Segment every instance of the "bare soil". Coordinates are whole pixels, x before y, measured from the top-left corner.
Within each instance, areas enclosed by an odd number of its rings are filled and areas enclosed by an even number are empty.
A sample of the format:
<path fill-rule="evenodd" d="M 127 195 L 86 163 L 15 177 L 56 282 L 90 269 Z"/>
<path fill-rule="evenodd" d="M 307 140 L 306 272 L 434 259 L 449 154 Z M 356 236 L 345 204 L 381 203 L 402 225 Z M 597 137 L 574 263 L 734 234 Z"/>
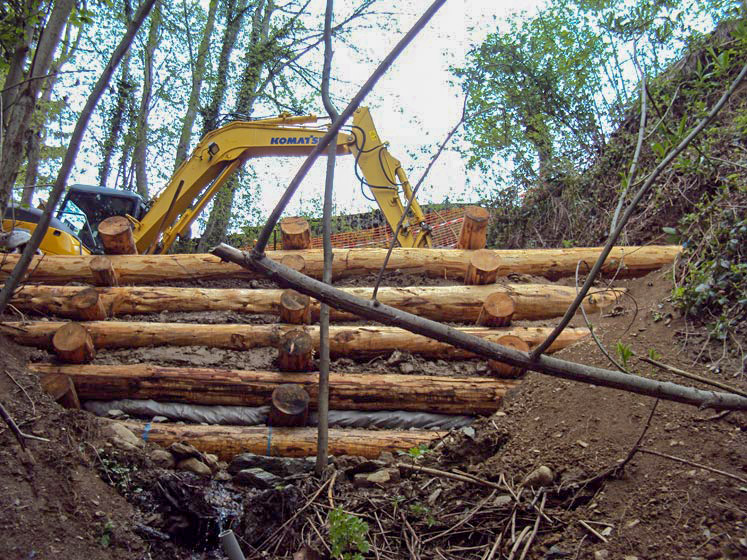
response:
<path fill-rule="evenodd" d="M 353 486 L 353 473 L 382 467 L 352 458 L 335 458 L 334 485 L 314 495 L 323 482 L 304 474 L 281 488 L 262 490 L 156 467 L 151 460 L 152 447 L 130 453 L 115 448 L 102 437 L 100 421 L 84 412 L 64 410 L 41 392 L 36 378 L 24 369 L 28 360 L 48 359 L 47 353 L 25 349 L 0 340 L 0 400 L 24 431 L 50 441 L 28 441 L 25 453 L 5 425 L 0 426 L 0 517 L 2 558 L 223 558 L 217 547 L 215 515 L 234 525 L 248 558 L 290 557 L 304 542 L 325 556 L 330 537 L 324 521 L 332 503 L 368 522 L 368 540 L 374 546 L 365 558 L 486 558 L 499 535 L 503 535 L 493 558 L 509 558 L 516 538 L 525 533 L 511 556 L 518 559 L 532 534 L 525 558 L 747 558 L 747 416 L 741 412 L 718 417 L 713 411 L 660 401 L 640 446 L 730 473 L 732 478 L 692 465 L 640 452 L 620 471 L 598 483 L 583 483 L 624 459 L 646 427 L 655 399 L 530 373 L 505 400 L 499 413 L 451 434 L 429 451 L 416 450 L 393 460 L 469 474 L 500 484 L 497 488 L 401 469 L 401 481 L 365 488 Z M 671 287 L 667 270 L 639 279 L 614 282 L 629 289 L 632 297 L 590 319 L 598 336 L 614 355 L 617 342 L 628 345 L 635 354 L 627 364 L 637 373 L 663 380 L 686 381 L 636 360 L 654 350 L 664 362 L 746 389 L 741 357 L 727 353 L 673 312 L 667 300 Z M 189 346 L 100 352 L 98 363 L 154 363 L 249 368 L 273 368 L 274 351 L 235 352 Z M 486 375 L 484 361 L 444 362 L 404 356 L 413 373 L 448 375 Z M 562 358 L 607 367 L 609 363 L 591 339 L 560 352 Z M 344 359 L 334 361 L 334 371 L 400 371 L 401 365 L 382 358 L 363 364 Z M 180 319 L 190 322 L 256 322 L 270 319 L 236 314 L 201 314 Z M 520 486 L 528 474 L 542 465 L 552 469 L 553 483 L 542 489 Z M 420 285 L 434 280 L 389 274 L 387 285 Z M 371 279 L 356 279 L 344 284 L 371 285 Z M 522 492 L 519 505 L 509 494 Z M 276 531 L 289 520 L 287 531 Z M 573 326 L 584 325 L 579 316 Z"/>

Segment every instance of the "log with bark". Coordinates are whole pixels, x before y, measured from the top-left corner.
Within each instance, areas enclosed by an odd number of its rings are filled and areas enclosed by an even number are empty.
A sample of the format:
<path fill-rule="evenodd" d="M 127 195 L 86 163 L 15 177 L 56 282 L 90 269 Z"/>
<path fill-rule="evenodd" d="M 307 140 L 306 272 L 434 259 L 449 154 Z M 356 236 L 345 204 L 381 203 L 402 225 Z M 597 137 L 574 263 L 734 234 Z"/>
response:
<path fill-rule="evenodd" d="M 476 322 L 478 326 L 495 327 L 502 327 L 509 326 L 515 314 L 516 306 L 514 299 L 508 294 L 504 292 L 493 292 L 485 299 Z"/>
<path fill-rule="evenodd" d="M 484 303 L 491 300 L 491 294 L 505 294 L 514 301 L 513 320 L 538 320 L 562 315 L 574 298 L 577 291 L 571 287 L 542 284 L 505 284 L 507 285 L 466 286 L 380 287 L 377 298 L 380 302 L 420 316 L 448 322 L 476 323 Z M 96 288 L 110 316 L 164 312 L 231 311 L 261 314 L 282 314 L 281 294 L 285 298 L 285 291 L 274 289 L 220 289 L 158 287 L 140 287 Z M 70 298 L 87 288 L 79 286 L 53 286 L 28 284 L 18 290 L 11 301 L 14 306 L 24 311 L 73 317 L 77 317 L 75 308 L 70 305 Z M 585 299 L 584 306 L 588 313 L 595 312 L 616 303 L 624 293 L 624 289 L 594 291 Z M 367 299 L 371 297 L 372 287 L 343 288 L 346 293 Z M 356 320 L 356 316 L 347 312 L 330 309 L 332 321 Z M 311 298 L 310 303 L 311 319 L 319 320 L 319 303 Z"/>
<path fill-rule="evenodd" d="M 84 320 L 93 321 L 99 321 L 107 319 L 107 310 L 98 292 L 92 288 L 86 288 L 78 292 L 70 298 L 70 304 L 76 313 L 72 314 Z"/>
<path fill-rule="evenodd" d="M 313 370 L 313 356 L 314 346 L 312 338 L 310 334 L 301 329 L 293 329 L 285 332 L 281 337 L 278 347 L 278 353 L 277 364 L 280 370 L 290 372 L 301 372 Z"/>
<path fill-rule="evenodd" d="M 473 251 L 467 266 L 464 281 L 465 285 L 480 285 L 491 284 L 496 281 L 500 265 L 500 260 L 495 251 L 484 249 Z"/>
<path fill-rule="evenodd" d="M 281 323 L 294 324 L 310 324 L 312 319 L 312 311 L 310 298 L 293 290 L 283 290 L 280 295 L 279 306 L 279 314 Z"/>
<path fill-rule="evenodd" d="M 219 278 L 234 278 L 253 279 L 264 278 L 261 274 L 224 261 L 215 256 L 206 254 L 175 254 L 171 255 L 113 255 L 109 257 L 123 284 Z M 498 276 L 505 276 L 512 273 L 545 276 L 552 279 L 573 275 L 579 261 L 591 266 L 601 252 L 601 248 L 572 248 L 568 249 L 494 250 L 500 261 Z M 394 250 L 387 266 L 388 270 L 459 280 L 463 279 L 474 250 L 398 248 Z M 620 277 L 640 276 L 666 265 L 671 265 L 682 249 L 678 246 L 614 247 L 604 266 L 603 272 Z M 89 267 L 92 256 L 60 256 L 47 255 L 32 259 L 26 280 L 39 283 L 63 284 L 73 281 L 93 283 L 93 277 Z M 375 248 L 353 249 L 335 249 L 333 264 L 333 278 L 366 275 L 378 271 L 388 250 Z M 301 269 L 291 267 L 315 278 L 322 277 L 323 255 L 319 248 L 299 251 L 268 251 L 268 258 L 279 261 L 292 254 L 296 266 L 300 264 L 299 257 L 303 259 Z M 0 279 L 4 280 L 18 260 L 18 255 L 8 254 L 0 262 Z"/>
<path fill-rule="evenodd" d="M 98 226 L 98 233 L 105 250 L 107 254 L 114 255 L 135 255 L 138 253 L 134 238 L 132 223 L 125 216 L 112 216 L 102 221 Z"/>
<path fill-rule="evenodd" d="M 465 210 L 464 218 L 457 243 L 457 248 L 462 249 L 477 250 L 485 248 L 486 244 L 488 220 L 489 220 L 489 213 L 487 209 L 477 206 L 468 206 Z"/>
<path fill-rule="evenodd" d="M 177 442 L 184 442 L 192 445 L 200 451 L 217 455 L 220 460 L 229 461 L 236 455 L 247 452 L 262 455 L 289 457 L 303 457 L 316 455 L 317 428 L 280 428 L 252 427 L 181 425 L 166 423 L 154 423 L 149 425 L 146 432 L 146 423 L 128 421 L 119 422 L 138 436 L 165 447 Z M 392 452 L 405 451 L 421 445 L 428 445 L 444 437 L 446 432 L 407 430 L 409 431 L 348 429 L 329 429 L 329 453 L 336 456 L 349 455 L 376 458 L 384 451 Z"/>
<path fill-rule="evenodd" d="M 310 228 L 307 220 L 301 217 L 289 217 L 282 220 L 279 225 L 280 225 L 282 244 L 283 250 L 294 250 L 309 249 L 311 246 L 311 241 Z"/>
<path fill-rule="evenodd" d="M 163 323 L 113 321 L 98 322 L 85 323 L 97 349 L 157 346 L 203 346 L 237 350 L 246 350 L 259 347 L 277 347 L 282 337 L 287 331 L 300 328 L 295 325 L 207 324 Z M 474 353 L 395 327 L 383 326 L 330 326 L 330 351 L 332 356 L 366 359 L 388 354 L 396 349 L 431 358 L 454 359 L 466 359 L 476 357 Z M 51 349 L 52 335 L 65 323 L 49 321 L 0 323 L 0 332 L 20 344 Z M 465 327 L 452 330 L 494 342 L 504 335 L 514 335 L 526 341 L 531 348 L 543 341 L 552 329 L 540 327 L 515 327 L 496 329 L 477 327 Z M 585 328 L 567 328 L 550 348 L 551 353 L 568 346 L 587 336 L 590 332 Z M 318 352 L 319 330 L 315 325 L 304 328 L 312 337 L 314 350 Z"/>
<path fill-rule="evenodd" d="M 119 286 L 119 280 L 118 275 L 112 264 L 110 259 L 105 256 L 99 255 L 91 258 L 89 262 L 89 267 L 91 272 L 93 284 L 100 286 Z"/>
<path fill-rule="evenodd" d="M 161 366 L 145 364 L 123 365 L 101 365 L 97 364 L 72 366 L 49 363 L 31 363 L 28 369 L 41 375 L 64 375 L 72 379 L 82 400 L 150 399 L 170 402 L 209 405 L 261 406 L 268 404 L 274 389 L 285 383 L 298 384 L 309 393 L 311 409 L 316 409 L 318 392 L 317 373 L 285 373 L 270 371 L 227 370 L 214 368 Z M 454 377 L 373 373 L 330 373 L 330 408 L 342 410 L 393 410 L 424 411 L 448 414 L 475 414 L 488 415 L 495 412 L 506 392 L 518 385 L 518 381 L 479 377 Z"/>

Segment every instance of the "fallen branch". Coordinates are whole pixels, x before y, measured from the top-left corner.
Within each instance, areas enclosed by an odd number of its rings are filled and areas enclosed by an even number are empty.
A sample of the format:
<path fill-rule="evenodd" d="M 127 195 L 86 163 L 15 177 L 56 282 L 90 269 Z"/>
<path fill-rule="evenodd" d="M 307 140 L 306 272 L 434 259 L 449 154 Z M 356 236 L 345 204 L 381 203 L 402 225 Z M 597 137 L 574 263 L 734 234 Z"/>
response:
<path fill-rule="evenodd" d="M 472 352 L 490 359 L 502 361 L 514 366 L 529 369 L 561 378 L 625 390 L 631 392 L 699 406 L 720 409 L 747 410 L 747 398 L 732 394 L 705 391 L 668 382 L 661 382 L 637 376 L 543 356 L 532 357 L 528 354 L 469 335 L 437 322 L 415 316 L 379 303 L 360 299 L 304 275 L 262 255 L 249 255 L 222 243 L 211 252 L 217 256 L 246 268 L 261 272 L 271 279 L 330 305 L 382 323 L 397 325 L 405 329 Z"/>
<path fill-rule="evenodd" d="M 709 379 L 663 363 L 656 360 L 645 357 L 641 357 L 640 360 L 653 365 L 662 369 L 690 379 L 698 381 L 705 384 L 710 385 L 747 398 L 747 392 L 741 390 L 732 386 L 715 380 Z"/>
<path fill-rule="evenodd" d="M 25 440 L 29 439 L 38 441 L 49 442 L 48 439 L 24 433 L 20 429 L 14 420 L 7 411 L 4 406 L 0 402 L 0 415 L 14 434 L 17 440 L 23 449 L 26 450 Z"/>
<path fill-rule="evenodd" d="M 715 468 L 692 461 L 656 451 L 648 448 L 638 448 L 639 452 L 664 458 L 709 471 L 735 480 L 743 484 L 747 484 L 747 479 L 738 476 Z"/>

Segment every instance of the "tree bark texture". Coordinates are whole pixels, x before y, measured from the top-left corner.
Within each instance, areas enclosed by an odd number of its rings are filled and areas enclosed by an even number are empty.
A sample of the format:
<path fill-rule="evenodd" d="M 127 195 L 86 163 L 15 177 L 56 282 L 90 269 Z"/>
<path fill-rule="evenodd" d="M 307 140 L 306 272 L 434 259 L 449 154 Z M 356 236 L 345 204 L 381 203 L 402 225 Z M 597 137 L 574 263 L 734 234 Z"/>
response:
<path fill-rule="evenodd" d="M 486 321 L 498 316 L 505 316 L 508 310 L 505 298 L 512 298 L 513 312 L 509 320 L 540 320 L 562 315 L 575 296 L 575 288 L 544 284 L 498 284 L 484 286 L 417 286 L 401 288 L 391 287 L 380 288 L 377 299 L 382 303 L 424 317 L 445 322 L 477 323 L 483 306 L 489 306 Z M 229 311 L 278 315 L 283 323 L 306 324 L 319 319 L 320 302 L 292 290 L 266 289 L 240 289 L 153 287 L 130 287 L 96 288 L 110 316 L 168 312 Z M 63 286 L 26 284 L 16 292 L 11 302 L 20 310 L 76 318 L 76 310 L 69 300 L 87 287 L 83 286 Z M 584 303 L 586 313 L 594 313 L 614 304 L 625 294 L 624 288 L 591 292 Z M 359 320 L 354 314 L 331 308 L 331 319 L 337 322 Z M 372 287 L 341 288 L 346 293 L 366 299 L 371 297 Z M 111 281 L 111 274 L 96 272 L 95 285 L 105 285 Z M 91 260 L 91 267 L 103 267 L 110 262 L 110 257 L 99 256 Z M 479 326 L 508 326 L 495 324 L 482 324 Z"/>
<path fill-rule="evenodd" d="M 457 242 L 457 248 L 462 249 L 477 250 L 485 248 L 487 237 L 487 228 L 490 214 L 487 209 L 477 206 L 468 206 L 465 211 L 464 219 L 460 231 L 459 238 Z"/>
<path fill-rule="evenodd" d="M 237 454 L 248 452 L 260 455 L 288 457 L 308 457 L 316 453 L 317 428 L 284 428 L 248 427 L 181 425 L 162 423 L 151 424 L 146 432 L 144 422 L 120 422 L 138 436 L 165 447 L 177 442 L 186 442 L 202 452 L 216 454 L 220 460 L 229 461 Z M 344 429 L 329 429 L 329 453 L 336 456 L 349 455 L 376 458 L 384 451 L 392 452 L 403 451 L 422 445 L 428 445 L 445 436 L 447 432 Z"/>
<path fill-rule="evenodd" d="M 123 284 L 203 279 L 229 278 L 260 279 L 262 275 L 208 254 L 176 254 L 172 255 L 110 256 Z M 552 279 L 574 275 L 578 261 L 591 265 L 600 254 L 601 248 L 494 250 L 500 261 L 498 275 L 523 274 L 542 276 Z M 394 250 L 387 266 L 387 270 L 458 280 L 463 279 L 473 251 L 446 249 L 417 249 L 402 248 Z M 671 265 L 682 249 L 678 246 L 650 246 L 646 247 L 615 247 L 603 267 L 605 273 L 622 277 L 641 276 L 667 265 Z M 28 281 L 44 283 L 92 282 L 89 266 L 90 256 L 48 256 L 33 258 L 29 270 Z M 333 278 L 340 278 L 366 275 L 379 270 L 387 249 L 335 249 L 333 264 Z M 298 263 L 299 271 L 314 278 L 322 278 L 323 254 L 319 248 L 301 251 L 268 251 L 267 256 L 277 262 L 288 256 L 295 260 L 303 258 L 303 267 Z M 7 254 L 0 261 L 0 278 L 5 278 L 19 258 L 16 254 Z"/>
<path fill-rule="evenodd" d="M 317 406 L 318 386 L 316 373 L 286 373 L 271 371 L 230 370 L 195 367 L 171 367 L 146 364 L 126 365 L 62 365 L 50 363 L 31 363 L 28 369 L 41 375 L 65 375 L 72 379 L 82 400 L 146 399 L 204 405 L 261 406 L 269 404 L 272 393 L 280 385 L 286 383 L 298 384 L 308 392 L 312 410 Z M 330 408 L 342 410 L 391 410 L 424 411 L 447 414 L 468 414 L 489 415 L 495 412 L 506 392 L 519 385 L 517 381 L 482 377 L 453 377 L 373 373 L 332 373 L 330 375 Z"/>
<path fill-rule="evenodd" d="M 85 323 L 97 349 L 157 346 L 189 346 L 194 345 L 237 350 L 245 350 L 261 347 L 277 347 L 285 333 L 300 328 L 294 325 L 201 324 L 110 321 L 92 322 Z M 330 326 L 330 351 L 333 356 L 342 356 L 357 359 L 367 359 L 388 354 L 397 349 L 434 358 L 453 359 L 466 359 L 475 357 L 474 353 L 396 327 L 378 326 L 345 327 Z M 20 344 L 51 349 L 51 339 L 55 331 L 65 323 L 55 321 L 7 322 L 0 324 L 0 332 Z M 504 335 L 514 335 L 526 341 L 531 348 L 543 341 L 551 329 L 538 327 L 514 327 L 502 329 L 490 329 L 478 327 L 467 327 L 452 330 L 494 342 Z M 589 335 L 587 328 L 568 328 L 555 342 L 551 350 L 557 351 Z M 318 351 L 318 327 L 312 326 L 303 329 L 312 336 L 314 350 Z"/>

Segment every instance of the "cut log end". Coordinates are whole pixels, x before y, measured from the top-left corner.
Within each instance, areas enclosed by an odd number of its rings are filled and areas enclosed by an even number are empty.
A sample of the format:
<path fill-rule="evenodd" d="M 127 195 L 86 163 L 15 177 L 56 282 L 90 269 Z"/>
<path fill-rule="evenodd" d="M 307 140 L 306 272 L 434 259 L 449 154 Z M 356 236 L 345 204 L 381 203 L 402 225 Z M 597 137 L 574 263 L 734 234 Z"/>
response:
<path fill-rule="evenodd" d="M 284 334 L 279 345 L 278 366 L 282 371 L 310 371 L 313 367 L 313 342 L 309 333 L 299 329 L 293 329 Z"/>
<path fill-rule="evenodd" d="M 465 285 L 481 285 L 495 283 L 497 277 L 500 260 L 494 251 L 482 249 L 474 252 L 471 257 L 465 273 Z"/>
<path fill-rule="evenodd" d="M 282 323 L 297 324 L 311 324 L 311 302 L 310 297 L 291 289 L 282 291 L 280 298 L 279 315 Z"/>
<path fill-rule="evenodd" d="M 282 245 L 284 250 L 290 250 L 309 249 L 311 246 L 311 241 L 310 228 L 307 220 L 301 217 L 289 217 L 284 219 L 280 223 L 280 227 L 282 239 Z"/>
<path fill-rule="evenodd" d="M 488 366 L 491 374 L 497 377 L 506 378 L 516 378 L 521 375 L 522 369 L 518 367 L 502 362 L 495 360 L 488 360 Z M 496 340 L 496 343 L 510 348 L 524 352 L 529 352 L 529 347 L 527 342 L 518 337 L 510 335 L 506 335 Z"/>
<path fill-rule="evenodd" d="M 71 322 L 65 324 L 56 331 L 52 340 L 52 345 L 57 356 L 61 361 L 69 363 L 84 363 L 89 362 L 95 357 L 95 351 L 93 341 L 91 335 L 80 323 Z"/>
<path fill-rule="evenodd" d="M 495 292 L 488 295 L 484 302 L 477 320 L 477 324 L 481 326 L 494 327 L 501 327 L 510 326 L 515 310 L 515 302 L 511 296 L 503 292 Z"/>
<path fill-rule="evenodd" d="M 485 248 L 487 235 L 487 228 L 489 217 L 489 212 L 484 208 L 477 206 L 470 206 L 465 209 L 465 214 L 457 244 L 458 249 L 478 250 Z"/>
<path fill-rule="evenodd" d="M 117 273 L 112 264 L 110 259 L 105 256 L 98 255 L 91 258 L 89 266 L 93 279 L 95 285 L 100 286 L 106 286 L 115 287 L 119 285 L 119 278 Z"/>
<path fill-rule="evenodd" d="M 307 424 L 310 397 L 306 390 L 300 385 L 296 384 L 283 384 L 276 388 L 272 393 L 271 406 L 269 417 L 269 424 L 272 426 L 303 426 Z"/>
<path fill-rule="evenodd" d="M 131 222 L 125 216 L 113 216 L 104 220 L 99 224 L 98 229 L 99 235 L 105 250 L 107 254 L 122 255 L 134 255 L 138 253 L 134 238 Z"/>
<path fill-rule="evenodd" d="M 41 377 L 40 384 L 43 390 L 48 394 L 57 402 L 66 408 L 81 409 L 80 403 L 74 383 L 71 377 L 61 374 L 49 374 Z"/>
<path fill-rule="evenodd" d="M 305 260 L 303 256 L 299 255 L 285 255 L 280 259 L 281 264 L 298 272 L 304 272 L 305 266 Z"/>
<path fill-rule="evenodd" d="M 76 312 L 79 317 L 84 320 L 97 321 L 107 319 L 107 314 L 106 309 L 96 289 L 88 288 L 79 292 L 71 297 L 71 306 Z"/>

